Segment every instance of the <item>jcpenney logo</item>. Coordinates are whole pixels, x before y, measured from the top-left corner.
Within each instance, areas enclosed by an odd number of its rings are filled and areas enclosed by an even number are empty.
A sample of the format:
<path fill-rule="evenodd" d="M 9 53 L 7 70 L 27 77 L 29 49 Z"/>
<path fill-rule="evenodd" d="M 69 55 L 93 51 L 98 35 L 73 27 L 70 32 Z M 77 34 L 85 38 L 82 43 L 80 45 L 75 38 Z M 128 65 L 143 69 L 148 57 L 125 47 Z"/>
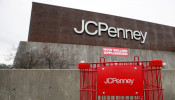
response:
<path fill-rule="evenodd" d="M 134 79 L 124 79 L 110 78 L 105 78 L 107 79 L 103 82 L 106 84 L 126 84 L 133 85 L 134 81 Z"/>
<path fill-rule="evenodd" d="M 116 38 L 123 37 L 123 39 L 128 39 L 129 34 L 132 40 L 134 39 L 138 41 L 140 41 L 140 43 L 145 43 L 146 38 L 147 34 L 147 32 L 143 33 L 142 31 L 135 30 L 133 31 L 129 29 L 118 28 L 112 27 L 108 27 L 108 25 L 106 23 L 102 22 L 89 21 L 85 22 L 85 20 L 82 20 L 82 22 L 81 29 L 79 30 L 76 28 L 74 28 L 74 30 L 77 34 L 81 34 L 85 31 L 88 35 L 94 36 L 96 35 L 101 36 L 102 31 L 103 32 L 107 32 L 107 33 L 109 37 Z M 98 28 L 95 29 L 97 30 L 95 30 L 92 32 L 91 33 L 88 29 L 89 24 L 95 25 L 93 26 Z"/>

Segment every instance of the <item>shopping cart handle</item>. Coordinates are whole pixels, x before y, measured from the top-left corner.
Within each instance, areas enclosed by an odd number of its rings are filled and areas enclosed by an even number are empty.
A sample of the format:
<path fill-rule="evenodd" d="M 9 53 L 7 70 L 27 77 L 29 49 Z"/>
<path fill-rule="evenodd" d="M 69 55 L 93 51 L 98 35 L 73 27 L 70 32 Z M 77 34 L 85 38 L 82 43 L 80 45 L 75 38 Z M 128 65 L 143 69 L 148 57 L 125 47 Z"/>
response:
<path fill-rule="evenodd" d="M 167 64 L 162 62 L 164 61 L 160 60 L 152 60 L 149 64 L 149 66 L 154 66 L 161 67 L 166 65 Z"/>
<path fill-rule="evenodd" d="M 82 63 L 78 63 L 78 69 L 89 69 L 90 68 L 90 64 L 89 63 L 81 62 Z"/>

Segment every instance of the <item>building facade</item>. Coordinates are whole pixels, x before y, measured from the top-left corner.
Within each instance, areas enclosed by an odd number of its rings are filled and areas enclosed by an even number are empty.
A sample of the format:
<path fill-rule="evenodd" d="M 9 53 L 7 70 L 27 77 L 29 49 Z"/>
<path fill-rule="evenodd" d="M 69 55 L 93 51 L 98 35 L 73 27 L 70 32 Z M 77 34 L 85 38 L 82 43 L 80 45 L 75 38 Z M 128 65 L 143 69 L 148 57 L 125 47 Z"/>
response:
<path fill-rule="evenodd" d="M 163 92 L 164 100 L 174 100 L 175 96 L 175 89 L 174 87 L 175 83 L 174 79 L 175 69 L 175 27 L 173 27 L 137 20 L 115 16 L 92 12 L 62 7 L 43 4 L 37 3 L 33 3 L 30 26 L 29 30 L 28 41 L 21 41 L 19 45 L 15 60 L 14 65 L 21 69 L 21 68 L 28 69 L 41 69 L 39 70 L 11 70 L 6 72 L 2 70 L 0 77 L 4 80 L 2 86 L 5 89 L 1 89 L 1 94 L 5 94 L 0 97 L 1 98 L 7 98 L 10 100 L 17 100 L 22 98 L 25 100 L 33 99 L 37 99 L 48 100 L 49 97 L 53 100 L 57 100 L 59 98 L 63 100 L 78 100 L 80 95 L 78 89 L 80 84 L 79 79 L 78 63 L 82 60 L 89 62 L 100 62 L 100 57 L 104 56 L 106 59 L 106 61 L 133 61 L 134 56 L 136 55 L 140 56 L 140 60 L 154 60 L 159 59 L 164 61 L 167 65 L 163 67 L 162 74 L 162 81 L 164 90 Z M 126 55 L 104 55 L 104 48 L 117 48 L 124 51 L 127 51 Z M 42 70 L 45 69 L 53 69 L 58 69 L 56 70 Z M 58 70 L 60 69 L 70 69 L 68 70 Z M 26 95 L 20 95 L 22 90 L 23 94 Z M 15 91 L 20 91 L 20 92 L 13 92 Z M 8 93 L 5 91 L 10 91 Z"/>
<path fill-rule="evenodd" d="M 77 63 L 82 60 L 89 62 L 98 62 L 100 57 L 103 56 L 103 47 L 128 48 L 128 57 L 118 56 L 104 56 L 109 61 L 132 61 L 135 55 L 139 55 L 141 60 L 145 60 L 162 59 L 167 63 L 167 67 L 164 69 L 175 69 L 174 65 L 175 55 L 175 27 L 172 27 L 143 21 L 126 18 L 115 16 L 98 13 L 62 7 L 43 4 L 37 3 L 33 3 L 30 26 L 29 30 L 28 41 L 20 43 L 18 51 L 17 56 L 21 53 L 27 50 L 33 50 L 37 49 L 38 51 L 42 51 L 44 46 L 49 45 L 49 48 L 54 52 L 58 52 L 55 54 L 59 55 L 59 59 L 55 59 L 53 63 L 56 67 L 54 68 L 60 68 L 57 66 L 65 66 L 63 68 L 77 68 Z M 41 65 L 41 66 L 37 68 L 47 68 L 49 67 L 42 67 L 45 65 Z M 65 59 L 61 61 L 60 59 Z"/>

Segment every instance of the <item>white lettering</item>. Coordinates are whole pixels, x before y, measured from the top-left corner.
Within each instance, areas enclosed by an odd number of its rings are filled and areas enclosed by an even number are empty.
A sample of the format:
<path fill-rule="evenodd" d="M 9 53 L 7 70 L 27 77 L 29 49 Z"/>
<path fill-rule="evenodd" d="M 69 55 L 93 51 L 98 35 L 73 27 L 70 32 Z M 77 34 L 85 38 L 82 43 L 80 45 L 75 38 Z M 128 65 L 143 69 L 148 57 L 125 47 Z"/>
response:
<path fill-rule="evenodd" d="M 141 44 L 145 43 L 145 41 L 147 36 L 147 32 L 144 33 L 144 35 L 142 31 L 138 31 L 138 30 L 133 31 L 129 29 L 118 28 L 112 27 L 108 27 L 108 25 L 106 23 L 102 22 L 98 22 L 98 25 L 97 22 L 93 21 L 89 21 L 85 22 L 85 20 L 82 20 L 81 30 L 80 31 L 76 28 L 74 28 L 74 31 L 79 34 L 81 34 L 85 31 L 88 35 L 92 35 L 93 36 L 98 34 L 98 36 L 101 36 L 102 34 L 102 32 L 106 32 L 107 31 L 108 36 L 113 38 L 117 37 L 118 39 L 121 35 L 123 38 L 124 39 L 128 39 L 128 35 L 130 34 L 130 38 L 133 39 L 137 40 L 138 41 L 142 41 L 139 43 L 143 43 Z M 98 30 L 93 31 L 95 32 L 90 32 L 88 29 L 88 25 L 90 24 L 92 24 L 96 27 L 98 27 Z"/>
<path fill-rule="evenodd" d="M 116 37 L 117 36 L 117 32 L 116 28 L 112 27 L 109 27 L 108 31 L 108 35 L 111 37 Z"/>
<path fill-rule="evenodd" d="M 143 43 L 145 43 L 146 38 L 147 34 L 147 33 L 146 31 L 144 36 L 140 30 L 141 36 L 142 34 L 142 39 L 144 39 L 140 42 Z"/>
<path fill-rule="evenodd" d="M 74 30 L 75 32 L 80 34 L 84 32 L 84 22 L 86 21 L 82 20 L 82 27 L 80 31 L 77 30 L 77 28 L 74 28 Z"/>
<path fill-rule="evenodd" d="M 108 25 L 106 23 L 100 22 L 98 24 L 98 35 L 101 36 L 101 32 L 103 31 L 107 31 L 108 29 Z M 102 29 L 102 27 L 103 26 L 106 28 Z"/>
<path fill-rule="evenodd" d="M 107 79 L 103 82 L 106 84 L 124 84 L 133 85 L 134 83 L 134 79 L 124 79 L 110 78 L 105 78 Z"/>
<path fill-rule="evenodd" d="M 141 35 L 139 31 L 134 31 L 133 34 L 135 40 L 140 40 L 141 39 Z"/>
<path fill-rule="evenodd" d="M 125 36 L 125 30 L 122 28 L 117 28 L 118 36 L 119 39 L 119 35 L 122 30 L 123 36 L 123 38 L 127 38 Z"/>
<path fill-rule="evenodd" d="M 92 35 L 96 35 L 98 31 L 96 30 L 93 32 L 89 32 L 87 26 L 90 24 L 95 24 L 93 25 L 97 26 L 97 23 L 93 21 L 87 21 L 85 25 L 85 32 L 86 30 L 87 34 Z"/>
<path fill-rule="evenodd" d="M 133 33 L 132 30 L 128 29 L 124 30 L 126 31 L 126 40 L 128 37 L 128 33 L 132 34 L 131 35 L 131 39 L 133 39 L 134 35 L 133 37 Z"/>

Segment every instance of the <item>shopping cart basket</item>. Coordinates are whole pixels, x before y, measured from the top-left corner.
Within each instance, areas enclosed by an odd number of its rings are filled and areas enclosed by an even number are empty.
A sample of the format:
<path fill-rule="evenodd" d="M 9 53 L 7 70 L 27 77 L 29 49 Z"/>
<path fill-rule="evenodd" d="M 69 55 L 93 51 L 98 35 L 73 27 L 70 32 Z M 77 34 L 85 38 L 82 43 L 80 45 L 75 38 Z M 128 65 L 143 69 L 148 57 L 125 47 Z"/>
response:
<path fill-rule="evenodd" d="M 135 56 L 133 61 L 112 62 L 105 62 L 105 58 L 103 57 L 100 58 L 100 62 L 96 63 L 88 63 L 82 62 L 78 64 L 78 68 L 80 69 L 80 100 L 163 100 L 163 91 L 161 77 L 161 68 L 163 65 L 163 61 L 161 60 L 143 61 L 139 61 L 139 57 Z"/>

